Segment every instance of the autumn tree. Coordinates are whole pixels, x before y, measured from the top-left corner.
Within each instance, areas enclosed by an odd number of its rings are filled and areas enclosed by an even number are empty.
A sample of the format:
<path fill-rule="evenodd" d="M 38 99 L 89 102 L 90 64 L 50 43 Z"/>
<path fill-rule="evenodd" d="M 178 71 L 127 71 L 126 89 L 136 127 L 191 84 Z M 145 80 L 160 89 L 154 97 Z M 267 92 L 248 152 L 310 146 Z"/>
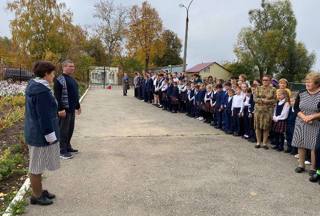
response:
<path fill-rule="evenodd" d="M 288 48 L 287 49 L 286 58 L 281 62 L 280 67 L 280 71 L 278 75 L 279 78 L 285 78 L 289 81 L 291 82 L 295 81 L 300 82 L 304 79 L 306 74 L 310 72 L 311 69 L 313 64 L 315 63 L 316 57 L 315 53 L 308 53 L 308 51 L 303 43 L 299 42 L 295 42 L 291 44 L 290 44 Z"/>
<path fill-rule="evenodd" d="M 183 63 L 183 61 L 181 57 L 180 57 L 182 46 L 181 41 L 178 37 L 177 34 L 170 30 L 165 30 L 161 35 L 160 40 L 160 46 L 163 46 L 156 50 L 158 51 L 157 52 L 154 61 L 155 65 L 158 66 L 178 65 Z M 160 53 L 159 49 L 162 49 Z"/>
<path fill-rule="evenodd" d="M 98 66 L 102 66 L 106 65 L 107 57 L 105 49 L 101 40 L 99 37 L 93 37 L 89 39 L 84 47 L 85 50 L 91 57 L 95 59 L 95 65 Z"/>
<path fill-rule="evenodd" d="M 252 26 L 245 28 L 240 32 L 238 42 L 235 49 L 235 53 L 240 62 L 255 66 L 252 68 L 257 68 L 259 72 L 260 77 L 262 77 L 264 73 L 269 74 L 277 74 L 283 71 L 283 67 L 291 54 L 289 53 L 295 50 L 290 48 L 296 44 L 296 28 L 297 22 L 289 0 L 270 2 L 262 0 L 261 8 L 252 10 L 249 13 L 249 19 Z"/>
<path fill-rule="evenodd" d="M 0 65 L 10 66 L 17 67 L 21 65 L 17 64 L 17 58 L 18 52 L 16 48 L 14 46 L 12 40 L 6 37 L 0 37 Z M 21 62 L 20 62 L 22 67 L 26 66 Z"/>
<path fill-rule="evenodd" d="M 45 58 L 47 56 L 57 55 L 60 58 L 65 57 L 68 49 L 70 45 L 70 41 L 66 40 L 65 34 L 66 35 L 69 27 L 72 26 L 72 14 L 68 9 L 67 11 L 64 3 L 59 3 L 55 0 L 28 0 L 24 1 L 8 1 L 7 8 L 15 14 L 15 18 L 11 22 L 12 40 L 22 54 L 30 57 L 32 61 Z"/>
<path fill-rule="evenodd" d="M 129 27 L 127 35 L 128 41 L 127 46 L 129 53 L 134 54 L 140 51 L 143 55 L 144 61 L 144 69 L 148 70 L 151 58 L 152 47 L 157 40 L 160 36 L 162 31 L 162 21 L 160 18 L 158 13 L 155 8 L 152 8 L 150 4 L 146 0 L 141 6 L 135 5 L 131 9 L 129 15 L 130 20 L 129 23 Z"/>
<path fill-rule="evenodd" d="M 19 53 L 20 59 L 28 59 L 29 66 L 35 61 L 41 59 L 48 60 L 59 66 L 62 60 L 69 58 L 75 62 L 77 70 L 75 77 L 80 81 L 87 81 L 89 67 L 95 63 L 95 58 L 94 54 L 88 52 L 92 51 L 94 44 L 90 43 L 88 32 L 83 27 L 72 24 L 72 13 L 66 9 L 66 5 L 55 0 L 26 0 L 24 1 L 8 1 L 7 8 L 15 14 L 15 18 L 11 22 L 12 40 Z M 61 72 L 61 68 L 59 68 L 58 73 Z"/>
<path fill-rule="evenodd" d="M 97 35 L 103 43 L 105 47 L 107 58 L 106 65 L 110 66 L 114 57 L 120 54 L 124 39 L 126 29 L 127 25 L 128 12 L 126 8 L 120 5 L 115 5 L 113 0 L 100 0 L 95 6 L 95 12 L 94 17 L 98 18 L 100 21 L 96 30 Z"/>
<path fill-rule="evenodd" d="M 124 72 L 128 73 L 128 75 L 132 77 L 134 76 L 134 72 L 138 71 L 142 71 L 144 67 L 142 63 L 136 57 L 126 56 L 118 56 L 114 58 L 113 65 L 111 66 L 119 67 L 120 71 L 124 71 Z"/>
<path fill-rule="evenodd" d="M 256 71 L 254 65 L 249 62 L 243 62 L 237 61 L 239 62 L 227 62 L 223 64 L 224 67 L 231 72 L 232 76 L 237 77 L 241 74 L 245 74 L 247 76 L 248 80 L 253 80 L 259 76 L 258 71 Z"/>

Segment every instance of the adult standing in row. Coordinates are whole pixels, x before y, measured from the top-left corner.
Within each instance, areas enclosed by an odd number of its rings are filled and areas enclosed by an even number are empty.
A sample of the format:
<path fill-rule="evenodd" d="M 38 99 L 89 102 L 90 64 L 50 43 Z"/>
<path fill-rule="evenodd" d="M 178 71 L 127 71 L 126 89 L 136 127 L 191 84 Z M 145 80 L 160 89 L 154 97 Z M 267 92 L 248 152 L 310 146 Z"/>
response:
<path fill-rule="evenodd" d="M 139 80 L 140 76 L 138 72 L 135 72 L 134 81 L 133 79 L 134 89 L 134 95 L 137 99 L 138 98 L 139 92 L 139 88 L 138 83 L 139 85 Z"/>
<path fill-rule="evenodd" d="M 264 85 L 257 87 L 254 100 L 255 102 L 254 126 L 256 134 L 257 140 L 256 148 L 260 148 L 261 146 L 261 140 L 262 142 L 262 146 L 265 150 L 269 148 L 267 144 L 271 127 L 272 120 L 274 107 L 276 103 L 276 90 L 275 88 L 271 86 L 271 77 L 267 75 L 266 74 L 263 78 L 263 84 Z"/>
<path fill-rule="evenodd" d="M 55 196 L 42 188 L 42 174 L 46 169 L 52 171 L 58 169 L 60 166 L 59 153 L 59 129 L 57 112 L 58 108 L 57 103 L 52 93 L 49 84 L 53 83 L 55 67 L 52 63 L 44 61 L 39 61 L 34 64 L 33 71 L 36 77 L 35 79 L 30 80 L 26 89 L 25 122 L 24 135 L 29 148 L 29 174 L 31 183 L 32 193 L 30 200 L 31 204 L 45 205 L 49 205 L 53 203 L 52 200 Z"/>
<path fill-rule="evenodd" d="M 297 147 L 299 156 L 299 166 L 294 170 L 298 173 L 305 172 L 305 159 L 306 149 L 311 150 L 311 166 L 310 175 L 314 175 L 316 172 L 316 165 L 315 148 L 318 140 L 317 139 L 319 133 L 320 123 L 320 115 L 319 111 L 320 107 L 320 74 L 316 73 L 309 73 L 306 77 L 306 90 L 304 90 L 299 93 L 295 102 L 295 110 L 298 116 L 295 123 L 295 129 L 293 137 L 292 146 Z M 320 158 L 316 159 L 320 160 Z"/>
<path fill-rule="evenodd" d="M 123 90 L 123 96 L 127 96 L 127 91 L 130 89 L 129 78 L 126 72 L 125 74 L 124 72 L 124 76 L 122 80 Z"/>
<path fill-rule="evenodd" d="M 73 149 L 70 142 L 74 131 L 75 121 L 75 112 L 79 115 L 81 114 L 81 109 L 79 101 L 79 96 L 78 85 L 75 79 L 71 76 L 75 71 L 75 67 L 74 63 L 70 60 L 66 60 L 62 63 L 63 73 L 56 79 L 54 83 L 54 93 L 58 103 L 59 126 L 60 128 L 60 159 L 70 159 L 73 157 L 72 153 L 78 153 L 79 150 Z"/>

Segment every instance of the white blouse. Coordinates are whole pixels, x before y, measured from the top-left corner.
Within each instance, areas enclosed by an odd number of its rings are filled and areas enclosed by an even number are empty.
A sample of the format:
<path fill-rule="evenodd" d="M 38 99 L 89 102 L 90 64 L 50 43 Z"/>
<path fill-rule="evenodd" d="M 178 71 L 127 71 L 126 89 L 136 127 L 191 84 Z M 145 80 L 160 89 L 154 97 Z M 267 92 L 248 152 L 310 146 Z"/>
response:
<path fill-rule="evenodd" d="M 232 110 L 235 108 L 240 108 L 240 112 L 243 112 L 244 104 L 244 99 L 242 95 L 234 95 L 233 97 L 232 106 Z"/>
<path fill-rule="evenodd" d="M 290 112 L 290 107 L 289 102 L 288 104 L 284 98 L 283 100 L 279 101 L 274 110 L 273 119 L 276 122 L 280 120 L 286 120 L 288 118 L 289 110 Z M 284 104 L 285 102 L 285 104 L 281 113 L 279 116 L 276 116 L 276 108 L 278 104 L 280 106 Z"/>

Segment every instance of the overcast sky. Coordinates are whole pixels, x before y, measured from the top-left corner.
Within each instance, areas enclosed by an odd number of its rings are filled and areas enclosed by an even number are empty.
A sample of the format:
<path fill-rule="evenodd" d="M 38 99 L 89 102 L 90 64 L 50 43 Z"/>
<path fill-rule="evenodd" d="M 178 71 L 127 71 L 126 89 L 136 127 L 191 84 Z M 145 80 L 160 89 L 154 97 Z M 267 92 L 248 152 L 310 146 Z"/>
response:
<path fill-rule="evenodd" d="M 242 27 L 248 26 L 248 12 L 249 10 L 260 6 L 261 0 L 195 0 L 191 7 L 190 18 L 188 52 L 188 68 L 195 64 L 210 61 L 222 62 L 236 60 L 232 50 L 237 40 L 237 36 Z M 320 71 L 320 15 L 319 11 L 320 7 L 320 0 L 291 0 L 298 23 L 297 30 L 297 34 L 298 40 L 304 43 L 309 51 L 314 51 L 317 55 L 317 61 L 313 69 Z M 149 0 L 153 7 L 157 9 L 163 21 L 165 28 L 175 31 L 181 39 L 184 39 L 185 21 L 186 12 L 178 6 L 181 2 L 186 4 L 191 0 Z M 74 14 L 74 23 L 84 26 L 93 26 L 97 21 L 91 16 L 94 12 L 94 5 L 97 0 L 64 0 L 67 6 Z M 5 10 L 6 0 L 0 0 L 0 36 L 10 36 L 9 22 L 14 16 Z M 130 6 L 134 4 L 140 4 L 143 0 L 115 0 L 115 2 L 126 6 Z"/>

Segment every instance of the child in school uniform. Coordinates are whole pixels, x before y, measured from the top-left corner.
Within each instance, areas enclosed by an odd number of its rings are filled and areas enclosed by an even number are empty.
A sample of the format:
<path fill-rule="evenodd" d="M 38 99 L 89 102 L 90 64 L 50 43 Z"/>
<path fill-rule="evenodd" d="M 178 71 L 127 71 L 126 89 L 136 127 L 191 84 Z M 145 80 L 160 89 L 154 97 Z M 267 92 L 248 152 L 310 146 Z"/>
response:
<path fill-rule="evenodd" d="M 187 94 L 186 109 L 186 114 L 187 116 L 191 116 L 191 103 L 190 99 L 191 99 L 193 93 L 192 90 L 193 92 L 191 85 L 191 83 L 188 83 L 187 86 Z"/>
<path fill-rule="evenodd" d="M 162 108 L 161 104 L 160 103 L 162 95 L 160 94 L 162 93 L 161 90 L 164 84 L 164 76 L 163 74 L 159 74 L 159 77 L 157 82 L 155 83 L 157 84 L 155 88 L 156 99 L 157 103 L 156 106 L 160 108 Z"/>
<path fill-rule="evenodd" d="M 213 95 L 211 103 L 212 111 L 213 109 L 212 116 L 212 121 L 210 125 L 216 127 L 217 127 L 217 116 L 215 115 L 216 101 L 216 95 L 217 91 L 216 88 L 216 84 L 213 89 Z M 213 80 L 215 80 L 214 83 L 216 83 L 216 78 Z"/>
<path fill-rule="evenodd" d="M 170 78 L 168 83 L 167 94 L 167 111 L 171 112 L 172 110 L 171 95 L 172 97 L 173 91 L 173 82 L 172 78 Z"/>
<path fill-rule="evenodd" d="M 192 117 L 197 118 L 199 117 L 198 109 L 197 104 L 196 98 L 198 97 L 200 90 L 200 86 L 197 84 L 195 84 L 195 86 L 194 93 L 192 98 L 189 99 L 192 100 L 193 103 L 192 108 Z"/>
<path fill-rule="evenodd" d="M 144 76 L 144 81 L 143 86 L 144 84 L 143 90 L 143 94 L 144 102 L 148 102 L 148 82 L 149 76 L 147 72 Z"/>
<path fill-rule="evenodd" d="M 166 79 L 163 81 L 164 83 L 161 89 L 161 98 L 160 105 L 161 103 L 161 108 L 163 108 L 163 110 L 167 110 L 168 108 L 168 100 L 167 91 L 169 86 L 168 85 L 168 80 Z"/>
<path fill-rule="evenodd" d="M 316 183 L 317 181 L 320 185 L 320 159 L 319 161 L 320 157 L 320 130 L 319 130 L 317 138 L 317 143 L 315 147 L 316 165 L 316 173 L 310 176 L 309 181 Z"/>
<path fill-rule="evenodd" d="M 252 115 L 250 111 L 250 103 L 251 95 L 249 92 L 249 87 L 247 83 L 243 82 L 241 85 L 242 93 L 244 101 L 244 105 L 242 122 L 243 128 L 243 138 L 248 139 L 249 139 L 250 135 L 251 125 L 251 119 Z"/>
<path fill-rule="evenodd" d="M 223 118 L 222 123 L 223 121 L 222 125 L 224 133 L 225 132 L 227 132 L 226 125 L 227 118 L 226 113 L 227 115 L 226 111 L 226 107 L 228 102 L 229 95 L 228 94 L 229 89 L 231 89 L 231 83 L 228 81 L 224 83 L 224 87 L 223 92 L 224 92 L 223 97 L 222 108 Z"/>
<path fill-rule="evenodd" d="M 292 141 L 294 132 L 296 117 L 297 119 L 297 114 L 294 109 L 295 99 L 296 95 L 292 95 L 290 99 L 290 104 L 291 104 L 288 115 L 287 122 L 286 134 L 287 148 L 285 151 L 287 153 L 291 153 L 289 154 L 293 155 L 297 154 L 298 151 L 296 147 L 292 147 Z"/>
<path fill-rule="evenodd" d="M 237 86 L 236 90 L 236 94 L 233 96 L 232 109 L 233 123 L 234 127 L 234 131 L 233 135 L 235 136 L 239 136 L 241 135 L 240 120 L 241 119 L 243 115 L 244 103 L 244 99 L 242 93 L 241 87 L 239 86 Z"/>
<path fill-rule="evenodd" d="M 153 89 L 154 87 L 153 93 L 153 97 L 154 97 L 153 101 L 153 105 L 156 106 L 158 105 L 158 87 L 160 80 L 160 78 L 158 74 L 154 77 L 153 82 Z"/>
<path fill-rule="evenodd" d="M 284 143 L 285 133 L 288 115 L 290 109 L 289 96 L 287 91 L 283 89 L 281 89 L 278 93 L 277 98 L 278 96 L 278 101 L 275 107 L 273 116 L 273 120 L 274 124 L 273 123 L 273 128 L 275 139 L 275 144 L 272 148 L 278 151 L 283 151 L 284 149 Z"/>
<path fill-rule="evenodd" d="M 233 123 L 232 111 L 232 107 L 233 97 L 235 93 L 233 89 L 231 88 L 229 88 L 228 91 L 228 96 L 227 101 L 225 105 L 224 111 L 225 115 L 225 119 L 224 128 L 225 133 L 229 134 L 233 134 L 234 130 Z"/>
<path fill-rule="evenodd" d="M 203 103 L 202 108 L 202 116 L 204 117 L 205 123 L 211 123 L 212 119 L 212 109 L 213 91 L 212 87 L 213 88 L 211 84 L 207 85 Z"/>
<path fill-rule="evenodd" d="M 179 86 L 178 84 L 179 94 L 179 98 L 180 106 L 179 108 L 181 113 L 185 113 L 186 111 L 187 95 L 187 83 L 185 81 L 181 80 L 179 80 Z"/>
<path fill-rule="evenodd" d="M 201 83 L 203 84 L 200 84 L 199 92 L 198 93 L 195 98 L 196 105 L 197 119 L 201 121 L 205 120 L 204 119 L 204 117 L 203 117 L 201 112 L 201 108 L 204 102 L 205 92 L 206 94 L 206 88 L 205 84 Z"/>
<path fill-rule="evenodd" d="M 225 91 L 224 93 L 222 84 L 217 84 L 216 86 L 215 101 L 214 114 L 216 122 L 215 121 L 216 125 L 215 128 L 220 129 L 222 129 L 223 111 L 223 102 L 225 95 Z"/>
<path fill-rule="evenodd" d="M 257 142 L 254 127 L 254 111 L 255 105 L 254 98 L 252 90 L 252 88 L 249 88 L 247 94 L 249 97 L 249 108 L 248 112 L 249 124 L 249 134 L 248 141 L 254 143 L 256 143 Z"/>
<path fill-rule="evenodd" d="M 243 82 L 240 80 L 239 80 L 241 84 L 239 85 L 241 88 L 241 94 L 243 98 L 243 115 L 240 119 L 240 134 L 243 138 L 248 139 L 249 127 L 248 121 L 249 109 L 249 97 L 248 99 L 247 94 L 249 87 L 249 86 L 247 82 Z M 244 120 L 246 117 L 246 123 Z M 241 77 L 241 76 L 242 75 L 238 76 Z M 245 135 L 247 136 L 244 136 Z"/>
<path fill-rule="evenodd" d="M 172 109 L 172 113 L 177 113 L 179 106 L 179 94 L 178 83 L 174 81 L 173 83 L 173 87 L 171 97 L 170 95 Z"/>

